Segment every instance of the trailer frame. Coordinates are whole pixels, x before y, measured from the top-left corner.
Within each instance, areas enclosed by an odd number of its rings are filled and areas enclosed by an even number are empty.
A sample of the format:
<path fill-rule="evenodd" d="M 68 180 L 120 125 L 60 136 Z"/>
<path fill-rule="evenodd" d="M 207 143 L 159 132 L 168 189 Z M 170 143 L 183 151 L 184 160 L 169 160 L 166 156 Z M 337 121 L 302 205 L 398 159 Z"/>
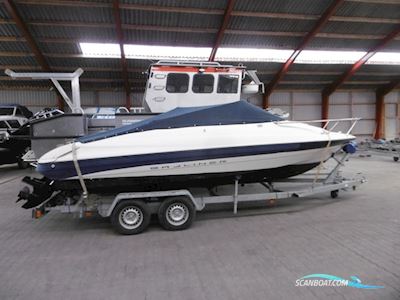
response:
<path fill-rule="evenodd" d="M 239 175 L 231 185 L 225 186 L 232 191 L 225 195 L 216 195 L 214 190 L 199 194 L 190 189 L 186 189 L 159 191 L 139 192 L 125 192 L 112 195 L 91 194 L 85 197 L 84 195 L 80 196 L 79 200 L 74 203 L 72 198 L 67 198 L 63 205 L 48 206 L 48 203 L 52 198 L 32 209 L 32 217 L 39 218 L 51 211 L 58 211 L 62 213 L 70 213 L 79 218 L 90 216 L 97 212 L 102 217 L 111 217 L 113 220 L 113 215 L 117 207 L 122 204 L 129 201 L 137 203 L 140 201 L 145 206 L 146 212 L 151 215 L 158 213 L 159 219 L 163 217 L 160 213 L 160 208 L 166 199 L 178 199 L 184 206 L 193 207 L 193 215 L 197 211 L 202 211 L 206 206 L 214 204 L 232 204 L 233 215 L 238 213 L 238 203 L 265 201 L 264 202 L 270 203 L 280 199 L 301 198 L 323 193 L 330 193 L 331 198 L 336 198 L 340 190 L 354 190 L 367 180 L 360 174 L 356 174 L 356 176 L 348 179 L 341 176 L 340 172 L 340 168 L 348 158 L 349 154 L 345 153 L 339 160 L 334 155 L 332 158 L 335 162 L 335 166 L 327 173 L 307 174 L 274 182 L 263 182 L 257 183 L 265 188 L 265 192 L 249 193 L 242 193 L 241 190 L 246 184 L 241 184 Z M 275 187 L 276 184 L 303 185 L 297 188 L 288 190 L 280 190 Z M 179 227 L 169 226 L 163 228 L 174 230 L 183 229 L 182 225 Z M 126 234 L 132 234 L 131 232 L 116 230 L 121 233 Z M 183 226 L 186 228 L 191 224 Z M 135 234 L 140 232 L 133 232 Z"/>

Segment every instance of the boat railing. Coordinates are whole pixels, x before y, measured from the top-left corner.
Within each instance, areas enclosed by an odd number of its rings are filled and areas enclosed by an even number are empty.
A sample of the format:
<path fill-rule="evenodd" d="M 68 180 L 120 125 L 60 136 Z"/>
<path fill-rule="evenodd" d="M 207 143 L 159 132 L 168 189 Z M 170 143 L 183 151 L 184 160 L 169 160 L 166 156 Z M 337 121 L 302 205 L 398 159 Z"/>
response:
<path fill-rule="evenodd" d="M 353 130 L 355 126 L 361 118 L 341 118 L 339 119 L 329 119 L 313 120 L 303 121 L 299 121 L 297 122 L 306 123 L 319 123 L 324 124 L 322 128 L 330 131 L 334 130 L 337 126 L 339 124 L 343 122 L 351 122 L 351 124 L 349 128 L 346 133 L 346 134 L 350 134 L 352 130 Z"/>

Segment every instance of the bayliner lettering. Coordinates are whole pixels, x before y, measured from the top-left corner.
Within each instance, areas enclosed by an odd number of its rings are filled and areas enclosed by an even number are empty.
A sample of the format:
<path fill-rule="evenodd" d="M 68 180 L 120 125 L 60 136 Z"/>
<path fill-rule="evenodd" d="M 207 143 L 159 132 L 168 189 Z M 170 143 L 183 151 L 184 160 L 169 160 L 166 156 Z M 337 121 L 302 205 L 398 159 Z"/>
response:
<path fill-rule="evenodd" d="M 215 165 L 219 165 L 227 163 L 227 161 L 225 160 L 219 160 L 215 161 L 201 162 L 197 162 L 183 163 L 170 165 L 154 166 L 150 167 L 150 170 L 155 170 L 170 169 L 174 169 L 190 167 L 202 167 Z"/>

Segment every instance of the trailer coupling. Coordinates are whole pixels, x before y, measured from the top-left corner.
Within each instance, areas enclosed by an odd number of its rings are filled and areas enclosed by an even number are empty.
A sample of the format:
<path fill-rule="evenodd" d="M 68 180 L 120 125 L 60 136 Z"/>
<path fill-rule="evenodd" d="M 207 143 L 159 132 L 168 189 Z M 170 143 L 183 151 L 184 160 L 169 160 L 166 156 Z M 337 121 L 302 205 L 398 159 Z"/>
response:
<path fill-rule="evenodd" d="M 25 177 L 21 180 L 33 187 L 32 191 L 27 185 L 20 191 L 18 195 L 18 199 L 16 202 L 23 200 L 28 201 L 22 205 L 23 208 L 28 209 L 33 208 L 41 204 L 47 200 L 52 196 L 54 191 L 52 187 L 52 181 L 44 177 L 41 179 L 29 177 Z"/>

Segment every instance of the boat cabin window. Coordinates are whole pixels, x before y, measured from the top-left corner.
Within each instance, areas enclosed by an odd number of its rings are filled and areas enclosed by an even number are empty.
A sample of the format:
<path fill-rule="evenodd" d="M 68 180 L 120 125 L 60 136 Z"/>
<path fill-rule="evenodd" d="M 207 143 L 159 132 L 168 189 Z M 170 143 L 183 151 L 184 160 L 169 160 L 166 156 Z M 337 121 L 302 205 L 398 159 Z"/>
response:
<path fill-rule="evenodd" d="M 9 127 L 8 127 L 6 122 L 4 121 L 0 121 L 0 129 L 9 129 Z"/>
<path fill-rule="evenodd" d="M 239 76 L 237 75 L 219 75 L 218 80 L 217 94 L 218 93 L 231 93 L 236 94 L 238 91 Z"/>
<path fill-rule="evenodd" d="M 213 92 L 214 80 L 214 76 L 210 74 L 196 74 L 193 76 L 193 80 L 192 91 L 195 93 L 211 93 Z"/>
<path fill-rule="evenodd" d="M 20 123 L 16 120 L 8 120 L 8 122 L 11 128 L 16 129 L 20 127 Z"/>
<path fill-rule="evenodd" d="M 166 88 L 167 92 L 172 93 L 186 93 L 188 90 L 189 80 L 189 76 L 188 74 L 174 73 L 169 73 L 167 77 L 167 84 Z"/>
<path fill-rule="evenodd" d="M 13 115 L 14 111 L 14 108 L 12 107 L 1 107 L 0 110 L 0 115 Z"/>
<path fill-rule="evenodd" d="M 16 115 L 19 116 L 24 116 L 24 115 L 19 107 L 18 109 L 17 107 L 16 111 Z"/>

